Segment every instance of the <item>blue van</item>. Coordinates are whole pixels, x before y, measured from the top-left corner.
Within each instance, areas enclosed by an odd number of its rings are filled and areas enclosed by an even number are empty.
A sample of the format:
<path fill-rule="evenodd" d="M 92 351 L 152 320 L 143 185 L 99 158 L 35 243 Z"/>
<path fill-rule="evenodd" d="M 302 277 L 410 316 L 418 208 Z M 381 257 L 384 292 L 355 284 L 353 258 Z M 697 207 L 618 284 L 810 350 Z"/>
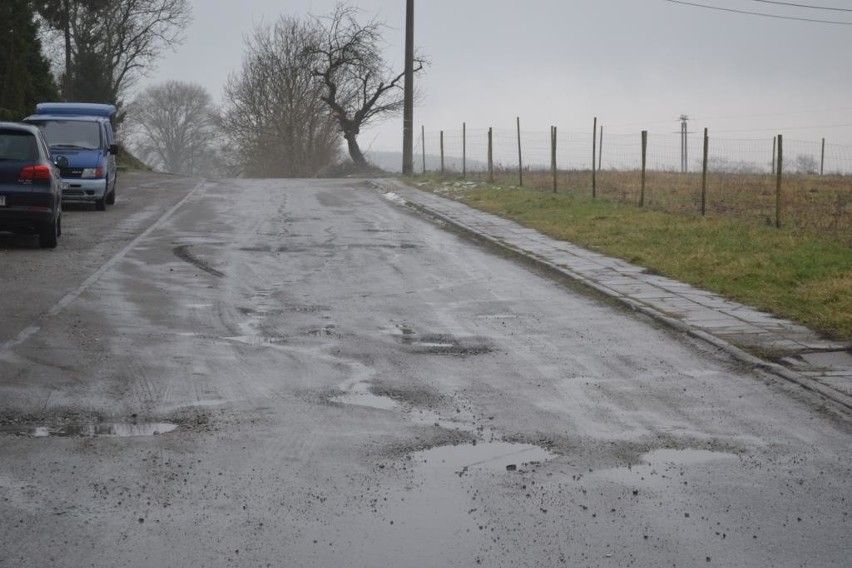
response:
<path fill-rule="evenodd" d="M 117 173 L 116 161 L 117 147 L 111 121 L 116 113 L 115 106 L 107 104 L 81 103 L 39 103 L 36 107 L 36 113 L 25 118 L 24 122 L 38 126 L 49 145 L 52 156 L 59 167 L 63 184 L 62 197 L 63 202 L 83 202 L 94 203 L 96 210 L 105 211 L 106 205 L 115 204 Z"/>

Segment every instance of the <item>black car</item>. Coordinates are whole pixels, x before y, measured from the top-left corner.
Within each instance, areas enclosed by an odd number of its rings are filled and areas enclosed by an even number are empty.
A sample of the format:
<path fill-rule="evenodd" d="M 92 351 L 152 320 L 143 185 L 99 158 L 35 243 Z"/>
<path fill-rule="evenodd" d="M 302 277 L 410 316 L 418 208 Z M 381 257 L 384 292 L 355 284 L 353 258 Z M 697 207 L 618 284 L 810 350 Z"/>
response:
<path fill-rule="evenodd" d="M 0 122 L 0 231 L 38 235 L 40 247 L 54 248 L 61 233 L 61 188 L 62 184 L 58 166 L 53 163 L 49 149 L 38 127 L 18 123 Z"/>

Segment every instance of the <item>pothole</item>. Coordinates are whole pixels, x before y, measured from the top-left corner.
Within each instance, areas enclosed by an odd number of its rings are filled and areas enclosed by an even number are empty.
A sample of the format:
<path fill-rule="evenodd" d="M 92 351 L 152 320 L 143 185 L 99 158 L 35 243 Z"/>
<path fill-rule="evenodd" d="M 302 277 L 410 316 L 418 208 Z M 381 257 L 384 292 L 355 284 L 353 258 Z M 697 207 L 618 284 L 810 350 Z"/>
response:
<path fill-rule="evenodd" d="M 305 332 L 306 335 L 314 337 L 331 337 L 339 335 L 335 325 L 329 324 L 325 326 L 320 328 L 311 329 Z"/>
<path fill-rule="evenodd" d="M 460 476 L 476 469 L 492 471 L 517 471 L 555 458 L 556 455 L 538 446 L 505 442 L 488 442 L 436 447 L 413 454 L 412 458 L 419 467 L 441 471 L 450 471 Z"/>
<path fill-rule="evenodd" d="M 384 332 L 394 336 L 397 340 L 411 352 L 421 354 L 468 356 L 486 354 L 493 351 L 493 347 L 484 338 L 472 337 L 461 337 L 450 334 L 438 333 L 418 333 L 413 325 L 401 324 L 390 328 L 380 328 Z"/>
<path fill-rule="evenodd" d="M 673 480 L 680 479 L 689 469 L 704 469 L 716 467 L 725 467 L 740 460 L 740 456 L 733 453 L 701 449 L 687 448 L 685 449 L 657 449 L 644 454 L 640 458 L 640 463 L 599 471 L 600 475 L 608 480 L 623 484 L 641 484 L 647 487 L 664 488 Z"/>
<path fill-rule="evenodd" d="M 257 346 L 281 344 L 287 342 L 288 338 L 284 337 L 270 337 L 258 336 L 243 335 L 239 336 L 221 337 L 222 340 Z"/>
<path fill-rule="evenodd" d="M 194 255 L 190 248 L 196 245 L 186 244 L 173 247 L 173 253 L 180 259 L 211 275 L 221 278 L 225 276 L 224 273 L 212 267 L 210 264 Z"/>
<path fill-rule="evenodd" d="M 343 387 L 344 393 L 329 399 L 332 402 L 341 404 L 352 405 L 383 410 L 396 410 L 401 407 L 400 403 L 389 397 L 377 395 L 372 392 L 370 383 L 362 381 L 348 382 Z"/>
<path fill-rule="evenodd" d="M 0 426 L 0 433 L 7 435 L 26 436 L 41 438 L 46 437 L 147 437 L 161 435 L 178 429 L 176 424 L 163 422 L 143 423 L 86 422 L 84 423 L 71 423 L 54 426 L 34 425 L 22 425 Z"/>

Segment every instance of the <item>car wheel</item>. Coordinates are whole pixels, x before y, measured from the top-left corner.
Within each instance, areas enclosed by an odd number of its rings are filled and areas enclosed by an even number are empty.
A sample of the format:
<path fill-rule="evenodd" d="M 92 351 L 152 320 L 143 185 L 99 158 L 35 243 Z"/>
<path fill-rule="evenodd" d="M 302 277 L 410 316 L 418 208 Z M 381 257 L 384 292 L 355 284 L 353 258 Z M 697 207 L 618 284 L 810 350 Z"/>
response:
<path fill-rule="evenodd" d="M 95 209 L 98 211 L 105 211 L 106 209 L 106 194 L 105 196 L 95 201 Z"/>
<path fill-rule="evenodd" d="M 60 220 L 58 215 L 53 221 L 43 226 L 39 233 L 39 244 L 41 248 L 55 248 L 58 243 L 58 238 L 60 230 Z"/>

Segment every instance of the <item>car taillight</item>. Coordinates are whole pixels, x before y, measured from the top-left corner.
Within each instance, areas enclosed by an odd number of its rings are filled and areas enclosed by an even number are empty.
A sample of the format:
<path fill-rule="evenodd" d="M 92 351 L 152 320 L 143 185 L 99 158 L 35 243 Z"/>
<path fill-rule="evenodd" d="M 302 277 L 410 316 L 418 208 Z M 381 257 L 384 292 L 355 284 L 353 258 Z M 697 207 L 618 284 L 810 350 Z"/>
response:
<path fill-rule="evenodd" d="M 27 166 L 22 169 L 19 175 L 19 180 L 24 181 L 49 181 L 51 178 L 51 170 L 49 166 L 40 163 L 39 165 Z"/>

